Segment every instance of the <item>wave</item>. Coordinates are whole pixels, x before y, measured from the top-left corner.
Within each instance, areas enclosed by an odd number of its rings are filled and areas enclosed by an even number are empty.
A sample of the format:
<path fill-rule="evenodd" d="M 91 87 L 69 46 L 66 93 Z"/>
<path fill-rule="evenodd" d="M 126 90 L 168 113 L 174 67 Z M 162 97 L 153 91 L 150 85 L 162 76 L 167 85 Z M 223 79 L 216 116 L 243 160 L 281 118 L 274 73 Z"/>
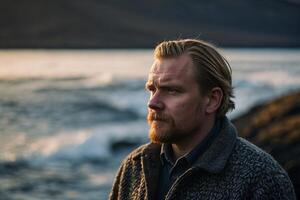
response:
<path fill-rule="evenodd" d="M 107 91 L 112 92 L 123 90 L 128 91 L 133 91 L 144 90 L 144 86 L 146 81 L 144 79 L 122 80 L 116 80 L 109 82 L 102 83 L 97 83 L 93 82 L 94 80 L 89 79 L 85 79 L 85 83 L 81 82 L 80 84 L 78 83 L 72 83 L 72 85 L 59 83 L 60 84 L 50 84 L 44 87 L 39 88 L 34 91 L 38 93 L 60 92 L 95 92 L 100 91 L 98 92 L 103 92 Z"/>
<path fill-rule="evenodd" d="M 75 96 L 71 94 L 66 94 L 62 95 L 50 95 L 41 98 L 33 96 L 26 99 L 25 95 L 23 99 L 0 99 L 0 104 L 4 114 L 3 117 L 5 117 L 5 113 L 10 113 L 10 116 L 16 119 L 25 116 L 29 119 L 39 119 L 58 120 L 61 116 L 64 123 L 72 123 L 78 121 L 77 119 L 85 120 L 89 120 L 97 122 L 105 121 L 126 120 L 131 120 L 143 117 L 141 112 L 140 114 L 135 107 L 129 107 L 125 105 L 129 101 L 127 96 L 125 94 L 119 97 L 120 101 L 116 97 L 110 98 L 103 98 L 95 96 L 90 96 L 87 94 L 78 94 Z M 0 120 L 5 119 L 0 116 Z M 62 116 L 68 116 L 67 119 Z"/>
<path fill-rule="evenodd" d="M 114 75 L 110 73 L 102 73 L 100 74 L 96 74 L 92 76 L 79 76 L 77 75 L 73 76 L 71 75 L 63 77 L 27 77 L 0 77 L 0 87 L 16 87 L 12 89 L 25 88 L 29 91 L 42 93 L 50 91 L 63 91 L 61 92 L 69 91 L 73 91 L 88 90 L 92 91 L 101 90 L 114 90 L 118 89 L 133 90 L 137 90 L 144 89 L 144 85 L 146 80 L 143 78 L 137 78 L 131 79 L 118 76 Z"/>
<path fill-rule="evenodd" d="M 119 123 L 108 123 L 92 129 L 83 129 L 76 131 L 70 131 L 60 132 L 52 135 L 30 138 L 30 136 L 24 133 L 23 134 L 15 135 L 14 140 L 11 140 L 9 144 L 10 149 L 15 149 L 19 151 L 11 151 L 6 158 L 2 158 L 2 164 L 0 167 L 5 170 L 11 166 L 16 167 L 15 165 L 26 165 L 26 162 L 32 165 L 42 165 L 52 161 L 67 161 L 73 163 L 95 162 L 104 161 L 110 158 L 115 150 L 117 145 L 122 144 L 139 144 L 147 141 L 147 123 L 143 120 L 138 120 L 138 121 Z"/>

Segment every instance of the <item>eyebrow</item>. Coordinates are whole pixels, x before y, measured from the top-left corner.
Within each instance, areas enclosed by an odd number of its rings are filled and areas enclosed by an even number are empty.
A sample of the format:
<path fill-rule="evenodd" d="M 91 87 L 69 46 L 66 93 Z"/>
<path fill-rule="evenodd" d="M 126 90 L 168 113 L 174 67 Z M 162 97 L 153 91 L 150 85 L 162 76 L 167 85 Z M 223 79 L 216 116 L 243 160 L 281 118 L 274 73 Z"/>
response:
<path fill-rule="evenodd" d="M 165 77 L 158 82 L 162 82 L 162 84 L 166 84 L 164 83 L 168 84 L 170 84 L 168 83 L 172 81 L 172 79 L 168 77 Z M 145 85 L 145 87 L 149 86 L 150 85 L 158 85 L 154 83 L 158 81 L 149 80 L 151 81 L 148 80 Z"/>

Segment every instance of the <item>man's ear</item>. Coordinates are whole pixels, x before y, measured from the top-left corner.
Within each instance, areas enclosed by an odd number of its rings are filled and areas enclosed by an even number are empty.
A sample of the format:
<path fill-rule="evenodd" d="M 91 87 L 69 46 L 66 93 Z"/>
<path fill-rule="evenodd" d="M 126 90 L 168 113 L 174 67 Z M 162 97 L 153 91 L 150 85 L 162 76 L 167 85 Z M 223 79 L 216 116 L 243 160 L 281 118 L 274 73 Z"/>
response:
<path fill-rule="evenodd" d="M 214 87 L 210 92 L 208 95 L 208 100 L 206 108 L 206 113 L 211 114 L 217 111 L 221 104 L 223 97 L 223 93 L 222 89 L 218 87 Z"/>

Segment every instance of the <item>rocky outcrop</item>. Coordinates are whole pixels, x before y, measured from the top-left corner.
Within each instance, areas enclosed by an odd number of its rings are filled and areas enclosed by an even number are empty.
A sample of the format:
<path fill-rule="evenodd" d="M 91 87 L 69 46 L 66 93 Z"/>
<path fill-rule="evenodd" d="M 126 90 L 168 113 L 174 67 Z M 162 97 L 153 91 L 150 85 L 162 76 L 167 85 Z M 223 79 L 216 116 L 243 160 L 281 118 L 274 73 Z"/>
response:
<path fill-rule="evenodd" d="M 255 107 L 249 110 L 249 112 L 233 120 L 233 122 L 236 126 L 239 132 L 240 136 L 246 138 L 272 155 L 285 169 L 288 173 L 294 185 L 298 198 L 300 198 L 300 92 L 296 92 L 288 95 Z"/>

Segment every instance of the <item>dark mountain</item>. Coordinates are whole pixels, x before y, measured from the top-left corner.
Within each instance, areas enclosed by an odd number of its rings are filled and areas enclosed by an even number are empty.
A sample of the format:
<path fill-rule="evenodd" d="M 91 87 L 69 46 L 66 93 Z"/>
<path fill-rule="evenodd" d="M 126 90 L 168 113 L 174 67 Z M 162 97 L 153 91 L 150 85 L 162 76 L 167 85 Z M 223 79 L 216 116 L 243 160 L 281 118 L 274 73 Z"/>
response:
<path fill-rule="evenodd" d="M 133 0 L 35 0 L 2 0 L 0 8 L 0 48 L 129 48 L 152 47 L 159 41 L 166 39 L 189 37 L 205 39 L 218 45 L 229 46 L 282 47 L 300 47 L 300 4 L 298 0 L 253 0 L 249 1 L 229 0 L 203 1 L 195 0 L 151 0 L 145 1 Z"/>
<path fill-rule="evenodd" d="M 263 105 L 256 106 L 244 115 L 234 120 L 233 121 L 237 128 L 241 137 L 243 137 L 249 140 L 269 153 L 279 162 L 288 173 L 294 185 L 298 198 L 300 198 L 300 91 L 269 102 Z"/>

